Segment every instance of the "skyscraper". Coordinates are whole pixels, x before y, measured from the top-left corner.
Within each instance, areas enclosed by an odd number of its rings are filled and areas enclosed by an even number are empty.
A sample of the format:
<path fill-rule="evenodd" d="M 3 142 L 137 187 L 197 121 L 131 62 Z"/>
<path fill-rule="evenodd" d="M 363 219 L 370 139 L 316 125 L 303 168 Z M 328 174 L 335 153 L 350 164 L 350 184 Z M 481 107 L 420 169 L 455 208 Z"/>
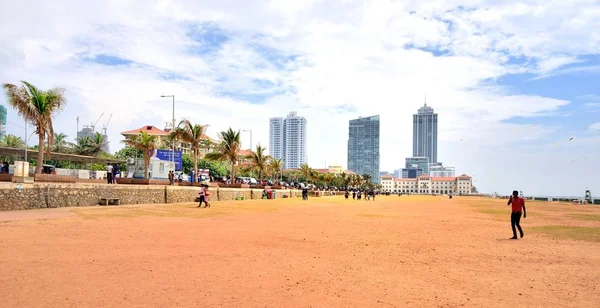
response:
<path fill-rule="evenodd" d="M 365 174 L 371 175 L 372 181 L 379 184 L 379 171 L 380 155 L 379 151 L 380 135 L 380 116 L 370 116 L 372 117 L 361 118 L 349 121 L 348 159 L 348 170 L 352 171 L 360 175 Z"/>
<path fill-rule="evenodd" d="M 281 159 L 284 157 L 283 152 L 283 142 L 284 138 L 283 129 L 283 118 L 279 117 L 275 117 L 270 119 L 269 133 L 269 147 L 268 149 L 271 157 L 275 159 Z"/>
<path fill-rule="evenodd" d="M 418 109 L 418 113 L 413 115 L 413 157 L 428 157 L 430 163 L 436 163 L 437 161 L 438 122 L 438 114 L 434 113 L 434 109 L 426 105 Z"/>
<path fill-rule="evenodd" d="M 307 161 L 306 141 L 306 128 L 307 122 L 304 117 L 298 116 L 296 112 L 290 112 L 285 119 L 278 117 L 270 119 L 270 123 L 269 152 L 272 157 L 276 159 L 283 159 L 284 163 L 284 168 L 289 169 L 296 169 Z"/>
<path fill-rule="evenodd" d="M 0 138 L 1 138 L 6 134 L 7 116 L 7 108 L 2 105 L 0 105 Z"/>

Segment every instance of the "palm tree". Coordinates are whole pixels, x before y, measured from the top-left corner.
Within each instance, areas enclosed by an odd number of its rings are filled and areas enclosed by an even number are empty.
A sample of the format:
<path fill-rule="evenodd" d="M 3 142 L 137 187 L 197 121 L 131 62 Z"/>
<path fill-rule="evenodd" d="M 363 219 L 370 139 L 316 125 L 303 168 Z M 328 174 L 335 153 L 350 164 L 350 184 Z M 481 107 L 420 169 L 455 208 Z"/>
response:
<path fill-rule="evenodd" d="M 231 127 L 228 130 L 220 132 L 219 135 L 221 141 L 216 147 L 215 151 L 207 154 L 205 158 L 209 160 L 224 161 L 229 161 L 231 165 L 231 183 L 233 184 L 235 180 L 235 166 L 239 159 L 239 154 L 241 145 L 240 136 L 240 131 L 234 131 Z"/>
<path fill-rule="evenodd" d="M 366 174 L 366 173 L 362 175 L 362 180 L 365 182 L 363 183 L 369 184 L 371 183 L 372 177 L 370 174 Z"/>
<path fill-rule="evenodd" d="M 257 171 L 258 173 L 259 180 L 262 186 L 263 176 L 267 169 L 271 160 L 272 160 L 271 156 L 265 154 L 266 149 L 259 144 L 256 147 L 256 151 L 253 151 L 249 156 L 251 163 L 251 168 Z"/>
<path fill-rule="evenodd" d="M 32 122 L 39 139 L 38 144 L 38 153 L 36 169 L 36 173 L 41 173 L 44 157 L 44 153 L 43 149 L 47 137 L 48 140 L 48 157 L 51 148 L 53 147 L 54 139 L 53 116 L 63 108 L 66 104 L 66 99 L 64 95 L 64 89 L 60 88 L 56 88 L 48 90 L 41 90 L 26 81 L 22 81 L 22 87 L 12 84 L 2 84 L 6 94 L 8 103 L 17 110 L 18 114 L 24 117 L 26 121 Z"/>
<path fill-rule="evenodd" d="M 313 170 L 308 166 L 309 165 L 305 163 L 300 165 L 300 171 L 303 176 L 307 182 L 310 180 L 311 176 Z"/>
<path fill-rule="evenodd" d="M 54 138 L 54 145 L 51 151 L 61 153 L 66 152 L 67 148 L 67 143 L 66 138 L 68 137 L 66 134 L 62 133 L 55 133 Z"/>
<path fill-rule="evenodd" d="M 275 178 L 279 178 L 281 182 L 282 178 L 282 169 L 284 165 L 284 163 L 282 159 L 272 159 L 270 162 L 270 166 L 273 171 Z"/>
<path fill-rule="evenodd" d="M 149 169 L 150 159 L 155 150 L 157 146 L 156 141 L 156 136 L 149 135 L 145 132 L 141 132 L 140 134 L 122 141 L 126 145 L 142 151 L 144 156 L 144 175 L 145 179 L 149 179 Z"/>
<path fill-rule="evenodd" d="M 185 119 L 180 122 L 178 126 L 170 135 L 173 141 L 180 140 L 191 145 L 192 153 L 193 151 L 194 169 L 194 174 L 197 179 L 198 173 L 198 165 L 199 151 L 202 144 L 203 140 L 205 140 L 205 133 L 207 125 L 192 124 L 189 120 Z"/>
<path fill-rule="evenodd" d="M 84 155 L 88 156 L 91 152 L 92 142 L 91 138 L 88 136 L 83 136 L 79 138 L 77 138 L 77 139 L 73 149 L 74 153 L 80 155 Z"/>
<path fill-rule="evenodd" d="M 96 156 L 104 152 L 104 147 L 105 149 L 108 144 L 108 142 L 101 133 L 97 132 L 90 138 L 90 155 L 95 156 Z"/>
<path fill-rule="evenodd" d="M 1 140 L 0 141 L 0 145 L 4 147 L 13 148 L 23 148 L 25 145 L 24 141 L 20 137 L 10 134 L 6 134 L 8 135 L 3 136 Z"/>

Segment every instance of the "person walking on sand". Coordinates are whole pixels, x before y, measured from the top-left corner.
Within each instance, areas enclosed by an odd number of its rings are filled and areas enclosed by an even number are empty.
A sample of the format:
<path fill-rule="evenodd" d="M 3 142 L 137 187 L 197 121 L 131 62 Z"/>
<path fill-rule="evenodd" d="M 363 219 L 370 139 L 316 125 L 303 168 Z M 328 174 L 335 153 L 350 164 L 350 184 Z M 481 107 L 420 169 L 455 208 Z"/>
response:
<path fill-rule="evenodd" d="M 520 224 L 521 215 L 523 214 L 523 218 L 527 218 L 526 212 L 525 201 L 523 197 L 520 197 L 518 191 L 514 190 L 513 193 L 508 202 L 508 205 L 511 205 L 511 225 L 513 233 L 513 237 L 510 239 L 518 239 L 517 236 L 516 229 L 518 229 L 520 233 L 520 237 L 523 238 L 524 234 Z"/>
<path fill-rule="evenodd" d="M 209 204 L 206 201 L 206 189 L 204 185 L 202 185 L 199 193 L 199 197 L 200 199 L 199 203 L 198 208 L 201 208 L 203 203 L 205 203 L 207 205 Z"/>
<path fill-rule="evenodd" d="M 174 185 L 174 176 L 175 176 L 172 170 L 170 171 L 169 171 L 168 175 L 169 185 Z"/>
<path fill-rule="evenodd" d="M 211 207 L 210 203 L 207 201 L 209 201 L 209 197 L 211 193 L 210 194 L 209 187 L 207 184 L 204 184 L 205 192 L 205 201 L 204 199 L 206 206 L 204 207 Z"/>
<path fill-rule="evenodd" d="M 356 198 L 356 192 L 354 189 L 352 192 L 352 197 L 354 201 Z"/>

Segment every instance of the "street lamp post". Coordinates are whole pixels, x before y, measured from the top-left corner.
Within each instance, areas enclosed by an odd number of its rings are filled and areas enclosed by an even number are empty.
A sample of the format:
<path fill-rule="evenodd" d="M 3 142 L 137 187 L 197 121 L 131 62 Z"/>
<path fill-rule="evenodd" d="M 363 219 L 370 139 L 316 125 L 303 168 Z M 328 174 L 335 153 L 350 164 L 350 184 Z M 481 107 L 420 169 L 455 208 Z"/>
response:
<path fill-rule="evenodd" d="M 175 109 L 175 96 L 173 95 L 162 95 L 160 96 L 164 98 L 167 97 L 172 97 L 173 104 L 172 107 L 172 127 L 171 131 L 172 133 L 175 129 L 175 113 L 174 115 Z M 172 139 L 172 151 L 171 160 L 173 164 L 174 170 L 175 168 L 175 162 L 174 158 L 175 146 L 175 141 L 174 143 Z"/>
<path fill-rule="evenodd" d="M 252 130 L 242 130 L 242 132 L 249 132 L 250 134 L 250 150 L 252 150 Z"/>

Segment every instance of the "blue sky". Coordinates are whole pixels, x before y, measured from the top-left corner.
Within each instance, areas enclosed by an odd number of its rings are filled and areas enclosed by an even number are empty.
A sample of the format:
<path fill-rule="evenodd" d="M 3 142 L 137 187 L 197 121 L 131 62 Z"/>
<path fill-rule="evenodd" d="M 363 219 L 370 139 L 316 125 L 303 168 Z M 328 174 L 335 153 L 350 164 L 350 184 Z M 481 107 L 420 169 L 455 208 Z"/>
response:
<path fill-rule="evenodd" d="M 411 116 L 423 103 L 424 96 L 440 116 L 440 160 L 462 173 L 474 175 L 478 187 L 485 192 L 521 190 L 537 194 L 579 195 L 586 186 L 597 187 L 600 158 L 600 98 L 600 37 L 600 15 L 591 1 L 469 1 L 391 1 L 227 1 L 223 2 L 151 1 L 144 5 L 114 0 L 96 4 L 64 0 L 49 4 L 36 1 L 4 2 L 0 4 L 3 32 L 0 36 L 0 81 L 14 83 L 25 79 L 43 88 L 64 86 L 70 103 L 56 120 L 56 130 L 75 138 L 76 118 L 87 124 L 105 113 L 100 125 L 113 113 L 108 131 L 112 149 L 121 148 L 119 132 L 151 124 L 162 128 L 171 118 L 171 100 L 159 96 L 176 94 L 176 116 L 209 125 L 209 136 L 229 127 L 252 131 L 253 144 L 268 145 L 268 118 L 296 111 L 308 119 L 308 163 L 317 169 L 327 164 L 345 164 L 348 120 L 361 116 L 381 114 L 381 170 L 392 171 L 401 167 L 412 152 Z M 22 135 L 21 121 L 10 109 L 8 132 Z M 35 26 L 16 22 L 35 18 Z M 244 133 L 244 147 L 250 147 L 248 133 Z"/>

